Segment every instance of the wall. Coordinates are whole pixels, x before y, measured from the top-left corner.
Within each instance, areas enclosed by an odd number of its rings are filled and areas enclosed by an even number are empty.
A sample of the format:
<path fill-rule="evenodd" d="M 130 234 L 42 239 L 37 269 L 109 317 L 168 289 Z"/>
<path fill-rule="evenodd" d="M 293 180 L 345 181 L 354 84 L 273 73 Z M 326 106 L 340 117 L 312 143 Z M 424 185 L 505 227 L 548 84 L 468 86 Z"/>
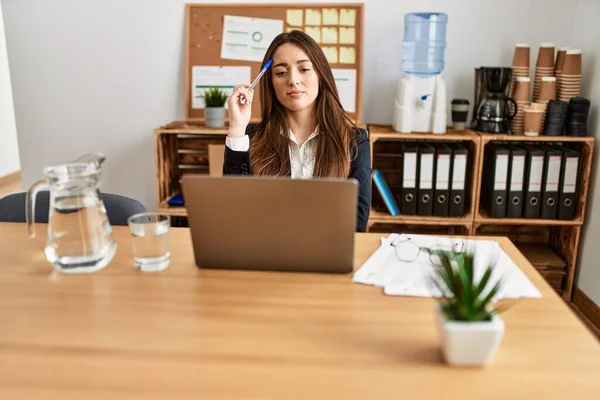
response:
<path fill-rule="evenodd" d="M 105 0 L 101 2 L 88 0 L 3 0 L 10 66 L 13 73 L 13 87 L 24 181 L 26 185 L 39 178 L 44 165 L 74 158 L 87 151 L 100 151 L 108 155 L 103 178 L 105 191 L 116 192 L 137 198 L 151 208 L 155 207 L 155 193 L 152 130 L 160 125 L 183 117 L 184 4 L 183 0 Z M 448 89 L 448 97 L 473 97 L 473 68 L 485 65 L 510 65 L 514 43 L 529 42 L 534 50 L 539 43 L 549 41 L 562 45 L 570 41 L 575 10 L 571 0 L 505 0 L 501 2 L 474 0 L 451 1 L 441 0 L 411 1 L 365 0 L 364 109 L 365 123 L 390 123 L 396 84 L 400 76 L 401 44 L 403 33 L 403 17 L 406 12 L 437 10 L 449 12 L 447 67 L 444 75 Z"/>
<path fill-rule="evenodd" d="M 6 47 L 2 8 L 0 3 L 0 177 L 16 172 L 20 169 L 20 164 L 16 126 L 13 103 L 10 75 Z"/>
<path fill-rule="evenodd" d="M 596 0 L 579 0 L 577 7 L 574 25 L 573 45 L 581 47 L 583 51 L 583 80 L 582 95 L 590 99 L 592 104 L 588 127 L 590 136 L 594 136 L 596 140 L 600 140 L 600 43 L 598 39 L 600 35 L 600 26 L 597 19 L 600 14 L 600 2 Z M 598 237 L 600 237 L 600 208 L 595 200 L 600 198 L 600 176 L 597 172 L 598 159 L 600 155 L 600 145 L 596 143 L 592 172 L 590 192 L 588 202 L 587 216 L 581 248 L 577 285 L 581 290 L 597 304 L 600 305 L 600 250 L 598 246 Z"/>

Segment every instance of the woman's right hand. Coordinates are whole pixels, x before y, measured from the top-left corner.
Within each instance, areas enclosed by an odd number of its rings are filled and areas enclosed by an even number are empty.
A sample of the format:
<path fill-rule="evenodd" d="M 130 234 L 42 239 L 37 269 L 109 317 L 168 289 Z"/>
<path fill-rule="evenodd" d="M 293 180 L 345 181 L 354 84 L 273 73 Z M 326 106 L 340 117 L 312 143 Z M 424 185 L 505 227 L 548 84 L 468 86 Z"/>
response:
<path fill-rule="evenodd" d="M 249 123 L 251 118 L 251 109 L 253 92 L 248 89 L 250 85 L 245 84 L 243 85 L 239 85 L 234 87 L 232 94 L 227 101 L 230 118 L 230 122 L 229 137 L 240 137 L 245 134 L 245 130 Z M 245 99 L 243 105 L 241 99 Z"/>

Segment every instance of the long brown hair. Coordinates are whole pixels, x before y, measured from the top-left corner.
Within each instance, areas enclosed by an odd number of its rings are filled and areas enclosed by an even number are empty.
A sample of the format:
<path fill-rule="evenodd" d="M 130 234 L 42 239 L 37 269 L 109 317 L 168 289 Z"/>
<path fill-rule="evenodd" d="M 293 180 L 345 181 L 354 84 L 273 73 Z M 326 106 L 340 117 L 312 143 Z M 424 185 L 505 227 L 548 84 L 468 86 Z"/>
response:
<path fill-rule="evenodd" d="M 341 104 L 332 71 L 324 54 L 317 43 L 308 34 L 295 30 L 288 33 L 279 34 L 272 42 L 265 55 L 262 66 L 272 58 L 277 48 L 283 44 L 292 43 L 302 48 L 312 63 L 319 80 L 319 92 L 316 99 L 316 120 L 318 129 L 317 146 L 313 177 L 348 177 L 350 169 L 352 149 L 356 147 L 356 137 L 358 128 L 345 112 Z M 262 121 L 259 125 L 252 139 L 250 149 L 252 161 L 252 174 L 259 175 L 284 176 L 290 173 L 289 147 L 290 143 L 289 128 L 284 107 L 277 99 L 270 72 L 263 75 L 260 85 L 260 94 Z"/>

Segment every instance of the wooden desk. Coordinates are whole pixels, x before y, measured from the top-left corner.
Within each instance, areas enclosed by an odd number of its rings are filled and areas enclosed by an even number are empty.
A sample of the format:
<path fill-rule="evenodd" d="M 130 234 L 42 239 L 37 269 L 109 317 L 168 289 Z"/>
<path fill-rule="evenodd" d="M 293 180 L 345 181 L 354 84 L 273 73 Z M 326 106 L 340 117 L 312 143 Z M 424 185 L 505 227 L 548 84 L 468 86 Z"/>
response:
<path fill-rule="evenodd" d="M 543 293 L 543 299 L 523 299 L 504 315 L 507 330 L 501 347 L 492 365 L 484 369 L 453 369 L 442 362 L 431 299 L 387 297 L 377 288 L 350 283 L 350 275 L 339 275 L 200 270 L 194 266 L 188 229 L 172 230 L 172 266 L 161 274 L 141 273 L 133 269 L 128 230 L 122 226 L 113 228 L 119 247 L 115 260 L 105 269 L 92 275 L 64 275 L 54 273 L 42 254 L 44 237 L 28 240 L 25 224 L 0 224 L 0 399 L 180 399 L 396 399 L 400 398 L 473 399 L 597 399 L 600 392 L 600 345 L 508 240 L 498 241 Z M 360 265 L 378 246 L 380 234 L 358 234 L 355 265 Z"/>

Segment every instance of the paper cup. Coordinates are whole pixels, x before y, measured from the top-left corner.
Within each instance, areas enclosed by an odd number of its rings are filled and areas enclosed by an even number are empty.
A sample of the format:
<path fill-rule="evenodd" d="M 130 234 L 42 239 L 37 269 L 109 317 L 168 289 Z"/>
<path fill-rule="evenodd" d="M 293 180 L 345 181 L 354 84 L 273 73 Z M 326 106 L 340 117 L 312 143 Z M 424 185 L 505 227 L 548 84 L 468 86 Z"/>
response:
<path fill-rule="evenodd" d="M 555 65 L 555 73 L 557 74 L 560 72 L 562 72 L 566 55 L 568 48 L 559 48 L 557 52 L 556 60 Z"/>
<path fill-rule="evenodd" d="M 531 95 L 531 82 L 530 78 L 522 77 L 518 77 L 515 83 L 515 87 L 513 97 L 515 101 L 525 101 L 529 102 Z"/>
<path fill-rule="evenodd" d="M 554 69 L 555 61 L 555 47 L 553 43 L 542 43 L 540 46 L 536 65 L 537 67 L 550 68 Z"/>
<path fill-rule="evenodd" d="M 566 75 L 582 75 L 582 54 L 581 50 L 568 50 L 566 53 L 562 72 L 563 76 Z"/>
<path fill-rule="evenodd" d="M 547 102 L 551 100 L 556 100 L 556 77 L 543 77 L 541 83 L 538 101 L 543 102 Z"/>
<path fill-rule="evenodd" d="M 525 67 L 528 69 L 530 65 L 530 49 L 529 44 L 517 44 L 514 51 L 512 65 L 514 67 Z"/>
<path fill-rule="evenodd" d="M 527 136 L 538 136 L 541 130 L 544 112 L 540 110 L 536 110 L 526 109 L 525 112 L 525 117 L 524 134 Z"/>

